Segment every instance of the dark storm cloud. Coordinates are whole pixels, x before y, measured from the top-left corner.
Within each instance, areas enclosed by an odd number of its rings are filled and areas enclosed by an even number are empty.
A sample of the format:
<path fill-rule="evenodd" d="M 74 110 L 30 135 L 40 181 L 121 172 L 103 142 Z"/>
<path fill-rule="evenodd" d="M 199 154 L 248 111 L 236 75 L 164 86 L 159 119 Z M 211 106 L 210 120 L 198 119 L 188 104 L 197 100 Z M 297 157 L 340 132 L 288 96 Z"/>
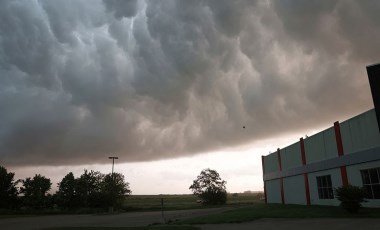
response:
<path fill-rule="evenodd" d="M 104 3 L 108 11 L 111 11 L 117 19 L 121 19 L 123 17 L 133 17 L 137 14 L 138 2 L 137 0 L 103 0 Z"/>
<path fill-rule="evenodd" d="M 0 161 L 8 165 L 52 165 L 103 163 L 109 154 L 118 154 L 123 161 L 142 161 L 176 157 L 220 149 L 331 123 L 348 115 L 359 113 L 372 106 L 364 66 L 380 61 L 380 19 L 377 15 L 380 4 L 374 1 L 201 1 L 112 1 L 0 1 Z"/>

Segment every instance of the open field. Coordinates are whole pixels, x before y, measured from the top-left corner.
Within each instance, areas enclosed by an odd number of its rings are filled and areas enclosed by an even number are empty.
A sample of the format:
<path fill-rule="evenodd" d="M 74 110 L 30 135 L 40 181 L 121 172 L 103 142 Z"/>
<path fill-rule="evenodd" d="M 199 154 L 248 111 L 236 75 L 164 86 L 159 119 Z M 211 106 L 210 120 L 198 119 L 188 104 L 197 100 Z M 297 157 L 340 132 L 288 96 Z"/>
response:
<path fill-rule="evenodd" d="M 164 210 L 174 210 L 195 209 L 217 207 L 221 206 L 206 206 L 196 202 L 199 198 L 195 197 L 197 196 L 184 194 L 185 195 L 132 195 L 127 197 L 123 208 L 127 211 L 148 211 L 161 210 L 161 198 L 165 199 L 164 200 Z M 264 203 L 261 199 L 263 193 L 241 193 L 237 194 L 228 194 L 227 206 L 248 205 L 258 203 Z"/>
<path fill-rule="evenodd" d="M 231 207 L 243 205 L 248 205 L 258 203 L 264 203 L 261 199 L 263 193 L 241 193 L 237 194 L 228 194 L 227 205 L 213 206 L 202 205 L 201 203 L 197 203 L 198 198 L 195 196 L 190 194 L 174 195 L 133 195 L 126 197 L 123 207 L 116 212 L 146 211 L 161 211 L 161 198 L 164 198 L 164 210 L 178 210 L 201 209 L 210 208 Z M 57 208 L 54 209 L 34 210 L 25 209 L 17 210 L 10 210 L 0 209 L 0 219 L 9 218 L 20 217 L 34 215 L 49 215 L 72 214 L 95 214 L 104 213 L 108 211 L 104 209 L 86 208 L 82 208 L 75 210 L 60 210 Z"/>

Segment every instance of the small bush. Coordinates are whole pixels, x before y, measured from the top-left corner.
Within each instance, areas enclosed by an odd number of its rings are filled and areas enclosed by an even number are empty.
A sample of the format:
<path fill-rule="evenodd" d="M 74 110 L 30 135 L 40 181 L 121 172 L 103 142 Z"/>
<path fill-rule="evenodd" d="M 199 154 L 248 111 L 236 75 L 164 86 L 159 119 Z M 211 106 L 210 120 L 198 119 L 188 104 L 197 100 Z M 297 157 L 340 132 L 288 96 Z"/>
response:
<path fill-rule="evenodd" d="M 227 200 L 227 192 L 225 191 L 212 191 L 208 190 L 198 196 L 203 199 L 203 204 L 208 205 L 214 205 L 225 204 Z"/>
<path fill-rule="evenodd" d="M 346 210 L 351 213 L 357 213 L 362 205 L 361 204 L 362 202 L 366 202 L 365 199 L 366 193 L 364 189 L 360 187 L 351 185 L 346 185 L 348 186 L 342 186 L 335 189 L 335 193 L 337 197 L 337 199 L 341 202 L 340 206 Z"/>

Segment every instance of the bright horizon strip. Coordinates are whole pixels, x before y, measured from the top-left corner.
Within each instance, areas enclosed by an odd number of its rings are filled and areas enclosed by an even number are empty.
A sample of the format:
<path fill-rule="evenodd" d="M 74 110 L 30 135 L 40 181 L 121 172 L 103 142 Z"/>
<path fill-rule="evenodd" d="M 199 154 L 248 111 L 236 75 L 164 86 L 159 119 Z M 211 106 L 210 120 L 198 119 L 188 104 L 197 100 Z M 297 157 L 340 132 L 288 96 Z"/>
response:
<path fill-rule="evenodd" d="M 254 144 L 243 146 L 229 150 L 213 152 L 186 157 L 148 162 L 123 163 L 119 163 L 123 155 L 118 155 L 119 159 L 115 161 L 114 172 L 123 174 L 132 191 L 132 195 L 185 194 L 191 194 L 189 187 L 203 169 L 208 168 L 216 170 L 220 175 L 222 179 L 227 181 L 227 192 L 232 193 L 241 193 L 245 191 L 263 191 L 262 169 L 261 156 L 273 152 L 278 148 L 282 148 L 297 141 L 301 137 L 299 133 L 297 134 L 290 134 L 283 137 L 265 140 Z M 69 166 L 54 166 L 24 167 L 20 168 L 14 167 L 6 167 L 8 171 L 15 173 L 15 179 L 23 179 L 39 174 L 51 179 L 52 185 L 50 193 L 57 191 L 57 183 L 61 181 L 64 176 L 72 171 L 76 179 L 83 173 L 84 169 L 98 171 L 105 174 L 111 173 L 112 165 L 111 160 L 109 164 L 100 164 Z M 307 135 L 311 135 L 310 131 Z"/>

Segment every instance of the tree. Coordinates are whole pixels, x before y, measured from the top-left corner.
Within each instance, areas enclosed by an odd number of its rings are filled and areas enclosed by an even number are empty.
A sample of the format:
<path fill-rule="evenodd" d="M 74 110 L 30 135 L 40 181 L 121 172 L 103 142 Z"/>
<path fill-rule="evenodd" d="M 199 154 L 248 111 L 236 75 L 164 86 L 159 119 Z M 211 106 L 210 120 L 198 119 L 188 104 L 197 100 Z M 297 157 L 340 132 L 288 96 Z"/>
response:
<path fill-rule="evenodd" d="M 216 170 L 212 170 L 208 168 L 201 171 L 200 175 L 197 178 L 189 188 L 193 193 L 202 199 L 205 204 L 225 204 L 227 200 L 226 184 L 227 182 L 221 179 L 218 172 Z"/>
<path fill-rule="evenodd" d="M 15 174 L 10 172 L 8 173 L 5 167 L 1 166 L 0 167 L 0 208 L 16 208 L 18 205 L 18 194 L 19 192 L 16 186 L 18 184 L 19 180 L 15 181 L 14 176 Z"/>
<path fill-rule="evenodd" d="M 24 195 L 23 200 L 25 205 L 32 208 L 36 209 L 40 209 L 47 208 L 49 205 L 49 197 L 47 193 L 51 188 L 51 180 L 39 174 L 37 174 L 32 178 L 34 179 L 28 178 L 26 178 L 26 179 L 22 181 L 23 185 L 24 186 L 20 188 L 21 193 Z"/>
<path fill-rule="evenodd" d="M 108 206 L 112 205 L 113 206 L 120 207 L 123 203 L 125 196 L 131 194 L 131 191 L 129 187 L 129 183 L 124 181 L 124 175 L 123 175 L 119 173 L 111 173 L 106 175 L 103 179 L 102 184 L 102 193 L 104 196 L 105 202 Z"/>
<path fill-rule="evenodd" d="M 84 172 L 77 180 L 76 178 L 76 187 L 75 191 L 78 196 L 78 200 L 80 201 L 79 205 L 83 207 L 100 207 L 104 206 L 104 201 L 102 200 L 101 193 L 101 183 L 104 177 L 104 175 L 97 171 L 95 171 L 91 170 L 89 173 L 86 169 Z"/>
<path fill-rule="evenodd" d="M 347 186 L 342 186 L 334 190 L 338 200 L 341 201 L 341 207 L 351 213 L 357 213 L 362 205 L 361 204 L 361 203 L 366 201 L 365 200 L 366 193 L 364 189 L 360 187 L 351 185 L 345 185 Z"/>
<path fill-rule="evenodd" d="M 59 188 L 56 194 L 57 204 L 62 208 L 66 208 L 70 209 L 81 206 L 80 205 L 80 203 L 78 199 L 78 195 L 76 193 L 76 181 L 72 172 L 71 172 L 66 175 L 58 185 Z"/>

